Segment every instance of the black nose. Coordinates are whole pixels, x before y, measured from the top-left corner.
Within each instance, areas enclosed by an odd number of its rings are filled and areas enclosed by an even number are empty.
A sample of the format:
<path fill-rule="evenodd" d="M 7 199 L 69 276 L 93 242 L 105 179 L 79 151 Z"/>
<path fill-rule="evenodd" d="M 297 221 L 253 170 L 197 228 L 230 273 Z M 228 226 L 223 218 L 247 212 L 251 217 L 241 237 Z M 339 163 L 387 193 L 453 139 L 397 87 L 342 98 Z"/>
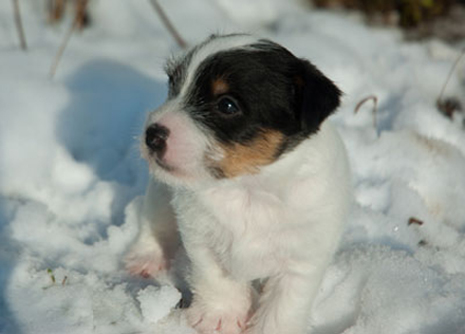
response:
<path fill-rule="evenodd" d="M 162 125 L 156 123 L 151 125 L 147 128 L 145 138 L 145 142 L 148 148 L 152 151 L 160 155 L 162 155 L 166 149 L 166 140 L 169 135 L 169 129 Z"/>

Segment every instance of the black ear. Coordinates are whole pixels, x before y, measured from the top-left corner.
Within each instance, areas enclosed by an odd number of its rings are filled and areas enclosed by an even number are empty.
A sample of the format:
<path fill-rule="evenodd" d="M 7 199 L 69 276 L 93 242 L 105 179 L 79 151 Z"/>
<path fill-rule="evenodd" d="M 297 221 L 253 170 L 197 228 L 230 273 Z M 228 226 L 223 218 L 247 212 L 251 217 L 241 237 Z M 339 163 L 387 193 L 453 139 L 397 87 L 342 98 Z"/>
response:
<path fill-rule="evenodd" d="M 307 60 L 299 59 L 298 71 L 294 79 L 296 96 L 296 112 L 301 122 L 303 132 L 307 135 L 318 131 L 321 123 L 332 113 L 336 110 L 340 103 L 340 97 L 342 93 L 334 83 L 320 72 L 316 67 Z"/>

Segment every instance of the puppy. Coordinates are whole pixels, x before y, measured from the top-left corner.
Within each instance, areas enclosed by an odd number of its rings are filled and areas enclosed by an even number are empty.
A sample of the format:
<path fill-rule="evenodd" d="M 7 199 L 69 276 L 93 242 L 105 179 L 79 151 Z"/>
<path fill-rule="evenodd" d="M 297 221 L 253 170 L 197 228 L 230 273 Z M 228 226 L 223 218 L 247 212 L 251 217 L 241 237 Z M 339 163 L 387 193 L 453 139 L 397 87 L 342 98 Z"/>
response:
<path fill-rule="evenodd" d="M 339 105 L 341 93 L 336 86 L 308 61 L 296 57 L 283 47 L 270 41 L 246 35 L 235 34 L 211 37 L 182 56 L 169 62 L 166 69 L 169 79 L 169 98 L 159 109 L 149 114 L 142 143 L 142 151 L 155 180 L 150 182 L 145 199 L 140 237 L 128 256 L 128 268 L 132 273 L 153 276 L 166 268 L 177 247 L 179 234 L 191 264 L 188 280 L 193 294 L 192 304 L 186 311 L 188 322 L 200 333 L 305 334 L 310 310 L 326 268 L 336 250 L 348 211 L 350 195 L 350 175 L 344 145 L 333 127 L 326 119 Z M 256 282 L 261 284 L 258 300 L 254 297 Z"/>

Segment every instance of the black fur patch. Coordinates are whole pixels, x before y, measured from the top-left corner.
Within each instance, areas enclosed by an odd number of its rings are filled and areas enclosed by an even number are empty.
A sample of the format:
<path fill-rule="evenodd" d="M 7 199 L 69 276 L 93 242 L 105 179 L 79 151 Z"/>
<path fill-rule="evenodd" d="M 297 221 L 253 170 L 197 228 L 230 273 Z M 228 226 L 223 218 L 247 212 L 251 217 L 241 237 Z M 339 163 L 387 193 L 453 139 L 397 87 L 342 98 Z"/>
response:
<path fill-rule="evenodd" d="M 239 143 L 244 144 L 250 143 L 266 130 L 278 131 L 282 133 L 285 139 L 276 154 L 278 156 L 312 134 L 318 131 L 320 124 L 339 106 L 340 91 L 336 86 L 308 61 L 297 58 L 286 49 L 275 43 L 265 40 L 261 40 L 255 44 L 216 53 L 205 59 L 196 70 L 195 77 L 183 102 L 184 106 L 194 119 L 208 129 L 223 144 Z M 239 105 L 241 112 L 233 115 L 226 115 L 218 112 L 218 101 L 223 97 L 212 93 L 212 84 L 218 79 L 222 80 L 228 87 L 226 94 L 234 99 Z M 195 48 L 170 74 L 176 76 L 177 71 L 182 72 L 177 76 L 183 78 Z M 182 83 L 181 79 L 174 79 L 171 95 L 176 95 Z"/>

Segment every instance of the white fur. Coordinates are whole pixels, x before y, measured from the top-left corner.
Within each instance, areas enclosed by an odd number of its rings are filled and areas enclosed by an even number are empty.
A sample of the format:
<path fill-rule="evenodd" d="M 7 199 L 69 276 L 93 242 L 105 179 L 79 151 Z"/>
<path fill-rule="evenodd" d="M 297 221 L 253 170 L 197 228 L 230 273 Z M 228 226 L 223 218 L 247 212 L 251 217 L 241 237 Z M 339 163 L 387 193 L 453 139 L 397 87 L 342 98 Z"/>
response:
<path fill-rule="evenodd" d="M 150 223 L 155 230 L 173 231 L 171 206 L 176 213 L 178 226 L 184 245 L 192 263 L 190 282 L 194 295 L 193 305 L 186 311 L 189 321 L 201 333 L 213 333 L 215 329 L 224 334 L 241 333 L 247 320 L 249 324 L 246 334 L 304 334 L 310 309 L 324 272 L 337 247 L 347 213 L 350 199 L 350 175 L 344 146 L 332 125 L 326 120 L 319 131 L 272 165 L 264 167 L 258 174 L 239 177 L 234 179 L 197 184 L 191 187 L 175 187 L 170 189 L 170 195 L 162 196 L 152 189 L 158 186 L 153 180 L 147 193 L 145 215 L 145 230 Z M 139 245 L 153 253 L 155 261 L 160 261 L 160 248 L 155 238 L 147 239 L 148 232 L 142 232 Z M 250 282 L 256 279 L 267 279 L 258 301 L 258 307 L 250 320 L 253 292 Z M 174 233 L 168 233 L 169 238 L 175 238 Z M 155 208 L 164 208 L 159 213 Z"/>
<path fill-rule="evenodd" d="M 191 61 L 189 65 L 188 74 L 185 82 L 181 91 L 181 95 L 184 95 L 189 90 L 190 86 L 194 80 L 194 75 L 195 71 L 200 65 L 204 60 L 213 54 L 223 51 L 238 48 L 245 47 L 258 41 L 256 37 L 249 35 L 238 34 L 238 35 L 227 36 L 226 38 L 216 38 L 205 43 L 201 45 L 199 49 L 195 52 Z"/>
<path fill-rule="evenodd" d="M 126 256 L 126 268 L 131 274 L 146 277 L 152 276 L 153 277 L 166 270 L 169 265 L 169 259 L 173 257 L 178 245 L 178 237 L 177 226 L 174 212 L 172 206 L 169 204 L 171 200 L 171 192 L 166 185 L 160 183 L 151 181 L 148 186 L 139 217 L 140 230 L 138 239 Z"/>
<path fill-rule="evenodd" d="M 167 102 L 157 110 L 149 114 L 146 124 L 152 124 L 156 123 L 170 129 L 170 135 L 167 140 L 167 145 L 168 149 L 166 154 L 164 160 L 169 166 L 173 167 L 173 171 L 167 172 L 162 169 L 151 166 L 151 170 L 158 179 L 164 182 L 174 184 L 188 184 L 194 182 L 210 180 L 213 179 L 205 167 L 204 161 L 206 152 L 212 151 L 210 141 L 207 135 L 193 123 L 192 119 L 182 110 L 181 98 L 178 98 Z M 150 164 L 155 165 L 154 159 L 150 159 L 147 147 L 143 144 L 141 148 L 142 154 Z"/>

